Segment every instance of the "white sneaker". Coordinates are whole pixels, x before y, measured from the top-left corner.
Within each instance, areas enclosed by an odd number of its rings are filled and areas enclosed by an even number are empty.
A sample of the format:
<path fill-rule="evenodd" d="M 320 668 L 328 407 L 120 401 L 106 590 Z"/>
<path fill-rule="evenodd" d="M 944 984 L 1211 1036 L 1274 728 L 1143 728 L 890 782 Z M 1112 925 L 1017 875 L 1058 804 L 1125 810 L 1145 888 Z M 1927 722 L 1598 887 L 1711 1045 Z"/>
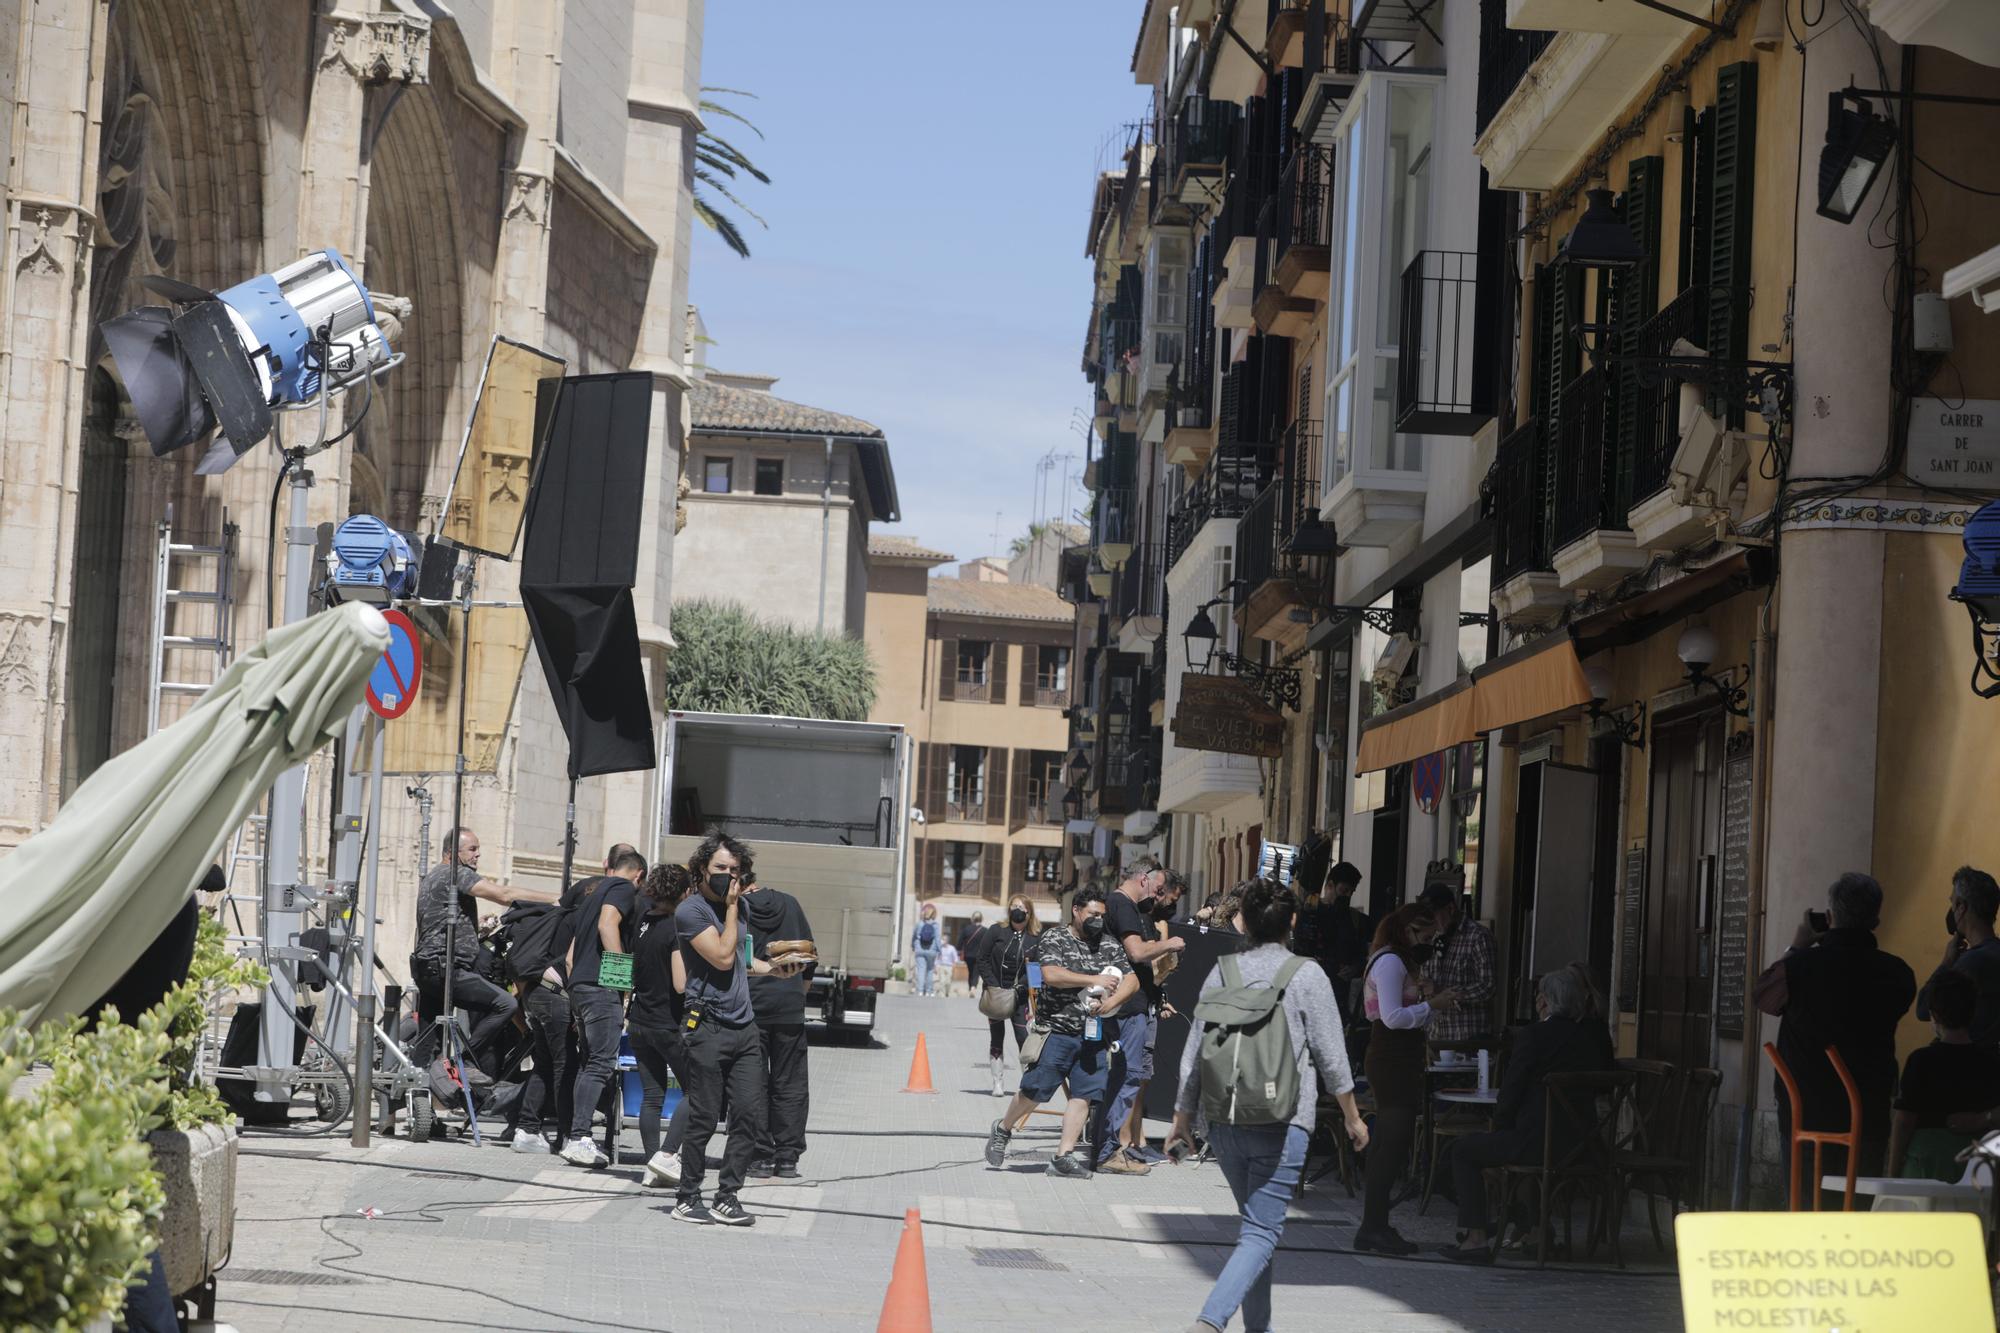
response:
<path fill-rule="evenodd" d="M 592 1139 L 572 1138 L 563 1145 L 560 1154 L 565 1161 L 573 1165 L 594 1168 L 608 1165 L 609 1159 Z"/>
<path fill-rule="evenodd" d="M 682 1174 L 680 1155 L 661 1150 L 648 1159 L 644 1167 L 645 1183 L 650 1186 L 661 1187 L 679 1184 Z"/>
<path fill-rule="evenodd" d="M 511 1144 L 512 1151 L 521 1154 L 550 1154 L 552 1150 L 547 1140 L 539 1132 L 531 1134 L 518 1132 Z"/>
<path fill-rule="evenodd" d="M 1006 1096 L 1003 1077 L 1004 1063 L 1003 1058 L 995 1058 L 990 1061 L 991 1071 L 991 1092 L 994 1097 Z"/>

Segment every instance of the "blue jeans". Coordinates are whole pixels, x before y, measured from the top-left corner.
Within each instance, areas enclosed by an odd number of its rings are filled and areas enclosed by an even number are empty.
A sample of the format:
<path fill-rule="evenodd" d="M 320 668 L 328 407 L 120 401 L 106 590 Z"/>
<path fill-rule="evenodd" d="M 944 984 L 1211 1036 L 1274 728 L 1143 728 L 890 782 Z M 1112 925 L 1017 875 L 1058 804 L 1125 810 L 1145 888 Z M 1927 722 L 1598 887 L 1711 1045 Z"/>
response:
<path fill-rule="evenodd" d="M 1107 1082 L 1108 1095 L 1099 1105 L 1099 1121 L 1095 1137 L 1098 1165 L 1103 1165 L 1120 1148 L 1119 1133 L 1131 1111 L 1141 1086 L 1152 1074 L 1150 1044 L 1152 1018 L 1142 1009 L 1107 1020 L 1108 1035 L 1116 1041 L 1118 1049 L 1111 1055 Z"/>
<path fill-rule="evenodd" d="M 931 995 L 933 991 L 933 973 L 939 954 L 935 951 L 917 951 L 914 956 L 915 969 L 914 992 L 919 995 Z"/>
<path fill-rule="evenodd" d="M 1231 1315 L 1241 1308 L 1246 1333 L 1267 1333 L 1271 1328 L 1271 1268 L 1275 1250 L 1283 1231 L 1287 1210 L 1301 1176 L 1309 1135 L 1295 1125 L 1238 1126 L 1211 1124 L 1211 1138 L 1223 1173 L 1242 1212 L 1242 1225 L 1237 1244 L 1200 1313 L 1200 1319 L 1218 1329 L 1226 1329 Z"/>

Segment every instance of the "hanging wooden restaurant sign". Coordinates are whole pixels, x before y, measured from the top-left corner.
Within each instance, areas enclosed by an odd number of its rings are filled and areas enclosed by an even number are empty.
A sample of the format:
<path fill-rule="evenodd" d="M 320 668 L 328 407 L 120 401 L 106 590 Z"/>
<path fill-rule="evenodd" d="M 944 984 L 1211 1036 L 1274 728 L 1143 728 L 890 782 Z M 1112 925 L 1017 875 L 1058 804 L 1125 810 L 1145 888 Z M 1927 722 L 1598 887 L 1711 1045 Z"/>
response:
<path fill-rule="evenodd" d="M 1282 715 L 1265 702 L 1252 685 L 1236 677 L 1189 673 L 1181 675 L 1179 705 L 1171 724 L 1177 745 L 1183 748 L 1275 758 L 1282 754 L 1285 726 Z"/>

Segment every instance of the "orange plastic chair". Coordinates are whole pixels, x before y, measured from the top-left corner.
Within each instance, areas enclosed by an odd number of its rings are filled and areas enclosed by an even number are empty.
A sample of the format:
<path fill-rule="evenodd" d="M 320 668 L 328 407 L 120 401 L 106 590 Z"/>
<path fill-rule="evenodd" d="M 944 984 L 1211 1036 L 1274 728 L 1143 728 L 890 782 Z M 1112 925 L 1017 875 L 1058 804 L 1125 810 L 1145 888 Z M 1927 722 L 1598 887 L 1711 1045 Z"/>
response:
<path fill-rule="evenodd" d="M 1804 1103 L 1795 1079 L 1773 1043 L 1767 1043 L 1763 1046 L 1785 1088 L 1792 1111 L 1792 1121 L 1788 1187 L 1791 1211 L 1805 1211 L 1799 1174 L 1803 1145 L 1810 1143 L 1813 1149 L 1812 1180 L 1812 1211 L 1819 1211 L 1824 1147 L 1831 1145 L 1846 1148 L 1846 1170 L 1842 1211 L 1854 1211 L 1862 1108 L 1860 1093 L 1836 1046 L 1827 1046 L 1826 1055 L 1845 1088 L 1849 1107 L 1849 1128 L 1843 1132 L 1806 1130 L 1800 1126 Z"/>

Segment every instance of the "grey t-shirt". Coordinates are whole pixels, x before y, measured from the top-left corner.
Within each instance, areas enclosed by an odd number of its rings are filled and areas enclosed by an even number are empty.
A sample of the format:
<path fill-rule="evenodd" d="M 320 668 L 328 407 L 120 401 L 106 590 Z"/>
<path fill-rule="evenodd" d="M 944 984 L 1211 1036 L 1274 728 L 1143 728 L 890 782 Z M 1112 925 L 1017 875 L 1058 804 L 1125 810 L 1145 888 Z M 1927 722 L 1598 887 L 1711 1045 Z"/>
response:
<path fill-rule="evenodd" d="M 679 935 L 687 979 L 684 1000 L 686 1010 L 700 1013 L 702 1023 L 714 1022 L 729 1027 L 742 1027 L 753 1023 L 753 1012 L 741 945 L 740 912 L 737 955 L 733 966 L 726 970 L 713 967 L 694 946 L 695 938 L 710 927 L 720 931 L 722 918 L 698 888 L 688 894 L 675 910 L 675 928 Z"/>
<path fill-rule="evenodd" d="M 413 957 L 442 963 L 446 952 L 446 938 L 450 922 L 456 913 L 458 923 L 452 942 L 458 966 L 471 965 L 476 959 L 479 945 L 477 905 L 469 891 L 481 879 L 478 871 L 471 867 L 443 862 L 431 869 L 420 882 L 417 910 L 418 941 Z"/>

